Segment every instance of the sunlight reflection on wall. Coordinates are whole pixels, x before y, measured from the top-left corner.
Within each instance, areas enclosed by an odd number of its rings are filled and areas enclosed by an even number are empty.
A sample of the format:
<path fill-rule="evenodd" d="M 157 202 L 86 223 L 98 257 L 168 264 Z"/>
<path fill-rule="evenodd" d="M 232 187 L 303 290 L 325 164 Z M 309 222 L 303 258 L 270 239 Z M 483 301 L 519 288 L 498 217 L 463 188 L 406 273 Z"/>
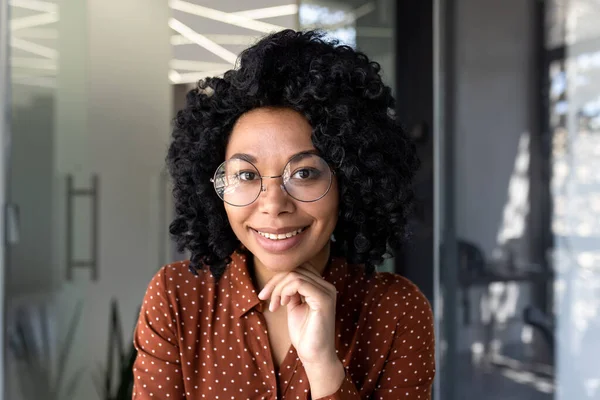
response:
<path fill-rule="evenodd" d="M 526 218 L 529 211 L 528 199 L 529 193 L 529 176 L 528 178 L 530 159 L 530 133 L 524 132 L 519 139 L 518 152 L 515 160 L 514 171 L 511 177 L 508 190 L 508 200 L 503 213 L 503 221 L 497 237 L 497 243 L 499 247 L 505 246 L 510 239 L 518 239 L 522 237 L 525 231 L 526 222 Z"/>
<path fill-rule="evenodd" d="M 585 398 L 599 398 L 600 370 L 598 366 L 598 356 L 600 349 L 600 121 L 600 52 L 583 52 L 577 48 L 577 31 L 582 29 L 582 9 L 589 10 L 590 2 L 578 1 L 577 7 L 573 7 L 574 14 L 568 21 L 569 38 L 572 43 L 568 59 L 555 62 L 550 68 L 551 90 L 552 173 L 552 193 L 554 201 L 552 227 L 555 238 L 554 263 L 557 275 L 554 288 L 557 319 L 557 373 L 558 399 Z M 596 21 L 600 14 L 600 6 L 592 9 Z"/>

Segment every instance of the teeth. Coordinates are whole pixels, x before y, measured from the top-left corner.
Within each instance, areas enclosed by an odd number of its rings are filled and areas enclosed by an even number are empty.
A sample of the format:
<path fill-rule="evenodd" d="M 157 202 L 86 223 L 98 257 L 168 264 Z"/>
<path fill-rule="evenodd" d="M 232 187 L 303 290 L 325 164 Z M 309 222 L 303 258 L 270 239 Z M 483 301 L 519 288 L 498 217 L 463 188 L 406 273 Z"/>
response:
<path fill-rule="evenodd" d="M 290 238 L 300 233 L 305 229 L 303 228 L 298 229 L 298 230 L 290 232 L 283 234 L 276 234 L 268 233 L 257 231 L 260 235 L 269 239 L 274 240 L 281 240 L 285 239 Z"/>

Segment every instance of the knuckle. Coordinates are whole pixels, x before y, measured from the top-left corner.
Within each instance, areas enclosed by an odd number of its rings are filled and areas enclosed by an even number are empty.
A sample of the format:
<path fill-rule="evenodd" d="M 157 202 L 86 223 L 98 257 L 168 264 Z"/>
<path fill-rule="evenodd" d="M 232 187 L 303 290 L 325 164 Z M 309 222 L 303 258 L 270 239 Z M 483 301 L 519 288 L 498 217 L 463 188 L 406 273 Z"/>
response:
<path fill-rule="evenodd" d="M 303 275 L 301 274 L 296 271 L 291 271 L 289 274 L 289 275 L 291 278 L 292 279 L 298 279 Z"/>

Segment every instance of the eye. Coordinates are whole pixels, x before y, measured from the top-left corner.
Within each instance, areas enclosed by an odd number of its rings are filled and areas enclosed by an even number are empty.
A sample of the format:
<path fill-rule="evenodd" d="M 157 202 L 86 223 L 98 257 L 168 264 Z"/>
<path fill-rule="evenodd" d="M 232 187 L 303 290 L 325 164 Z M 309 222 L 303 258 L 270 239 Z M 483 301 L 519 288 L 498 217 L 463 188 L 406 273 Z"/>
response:
<path fill-rule="evenodd" d="M 311 168 L 303 168 L 298 170 L 292 175 L 292 179 L 301 179 L 299 180 L 315 179 L 319 177 L 320 173 L 318 170 Z"/>
<path fill-rule="evenodd" d="M 252 181 L 257 179 L 257 175 L 255 172 L 251 171 L 241 171 L 236 174 L 238 179 L 242 181 Z"/>

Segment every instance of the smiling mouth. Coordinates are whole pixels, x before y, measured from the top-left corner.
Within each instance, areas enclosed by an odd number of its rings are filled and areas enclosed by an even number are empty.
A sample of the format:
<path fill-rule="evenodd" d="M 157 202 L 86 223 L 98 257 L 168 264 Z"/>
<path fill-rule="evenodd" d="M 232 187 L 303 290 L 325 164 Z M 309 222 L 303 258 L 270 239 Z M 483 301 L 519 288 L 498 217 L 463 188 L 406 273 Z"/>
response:
<path fill-rule="evenodd" d="M 297 235 L 301 233 L 309 227 L 305 227 L 289 232 L 280 234 L 276 234 L 258 231 L 259 230 L 255 230 L 258 234 L 268 239 L 275 241 L 288 239 Z"/>

